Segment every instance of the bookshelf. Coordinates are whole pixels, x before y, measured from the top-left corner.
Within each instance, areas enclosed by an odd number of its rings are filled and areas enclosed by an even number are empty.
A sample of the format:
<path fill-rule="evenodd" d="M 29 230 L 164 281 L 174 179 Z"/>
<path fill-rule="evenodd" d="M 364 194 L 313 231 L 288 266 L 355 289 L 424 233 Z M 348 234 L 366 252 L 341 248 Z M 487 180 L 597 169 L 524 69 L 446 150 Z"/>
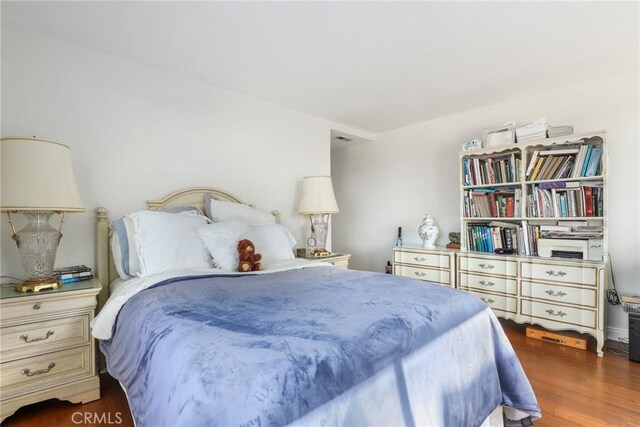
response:
<path fill-rule="evenodd" d="M 595 338 L 597 355 L 603 356 L 606 276 L 607 268 L 607 226 L 608 169 L 605 130 L 584 134 L 559 137 L 464 152 L 459 154 L 461 248 L 456 257 L 456 286 L 479 297 L 500 317 L 511 319 L 519 323 L 535 324 L 554 331 L 568 330 L 589 334 Z"/>
<path fill-rule="evenodd" d="M 538 245 L 540 239 L 582 240 L 590 236 L 602 246 L 603 258 L 590 260 L 603 261 L 607 250 L 607 176 L 606 131 L 598 131 L 584 134 L 545 139 L 510 145 L 460 153 L 460 196 L 461 249 L 477 252 L 494 253 L 497 248 L 513 255 L 528 256 L 541 256 Z"/>

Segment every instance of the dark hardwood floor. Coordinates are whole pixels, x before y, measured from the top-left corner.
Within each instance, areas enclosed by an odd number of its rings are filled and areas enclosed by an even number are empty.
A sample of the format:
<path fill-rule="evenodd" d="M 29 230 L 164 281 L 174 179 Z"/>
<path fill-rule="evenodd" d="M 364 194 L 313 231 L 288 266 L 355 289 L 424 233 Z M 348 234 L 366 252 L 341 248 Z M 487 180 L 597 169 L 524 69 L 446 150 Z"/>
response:
<path fill-rule="evenodd" d="M 626 356 L 618 356 L 606 351 L 603 359 L 595 355 L 592 341 L 588 352 L 525 338 L 524 327 L 508 321 L 502 321 L 504 328 L 530 380 L 542 409 L 543 418 L 535 422 L 535 426 L 640 426 L 640 363 L 630 362 Z M 83 405 L 79 405 L 52 400 L 22 408 L 2 423 L 3 427 L 74 426 L 82 425 L 133 426 L 125 395 L 117 382 L 106 374 L 101 377 L 102 396 L 100 400 Z"/>

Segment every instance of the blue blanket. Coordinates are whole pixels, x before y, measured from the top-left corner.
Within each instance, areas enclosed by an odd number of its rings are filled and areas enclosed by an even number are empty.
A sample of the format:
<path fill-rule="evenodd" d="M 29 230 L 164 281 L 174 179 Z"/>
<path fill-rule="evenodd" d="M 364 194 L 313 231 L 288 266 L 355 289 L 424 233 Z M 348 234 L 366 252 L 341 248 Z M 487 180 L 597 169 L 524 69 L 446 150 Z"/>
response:
<path fill-rule="evenodd" d="M 284 425 L 292 422 L 333 424 L 348 419 L 359 424 L 385 422 L 381 418 L 371 419 L 365 413 L 397 413 L 396 422 L 407 425 L 429 423 L 456 426 L 478 426 L 500 403 L 540 417 L 540 410 L 528 381 L 494 314 L 477 298 L 467 293 L 398 276 L 344 270 L 331 267 L 317 267 L 262 275 L 186 277 L 169 279 L 135 295 L 120 311 L 111 340 L 99 342 L 107 360 L 109 372 L 125 386 L 132 412 L 138 426 L 245 426 Z"/>

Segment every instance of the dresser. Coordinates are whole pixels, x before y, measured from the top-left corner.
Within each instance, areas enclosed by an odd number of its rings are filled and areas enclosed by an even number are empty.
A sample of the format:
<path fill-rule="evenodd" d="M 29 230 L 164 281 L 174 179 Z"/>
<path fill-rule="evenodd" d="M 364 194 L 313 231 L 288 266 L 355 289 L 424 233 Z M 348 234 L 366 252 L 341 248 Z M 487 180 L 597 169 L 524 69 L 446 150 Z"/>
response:
<path fill-rule="evenodd" d="M 100 384 L 96 366 L 95 342 L 90 336 L 90 323 L 93 318 L 101 285 L 97 279 L 64 285 L 58 290 L 24 294 L 14 291 L 12 287 L 3 286 L 0 302 L 0 376 L 2 380 L 0 386 L 0 420 L 4 420 L 22 406 L 53 398 L 79 403 L 89 402 L 100 398 Z"/>
<path fill-rule="evenodd" d="M 342 253 L 333 253 L 329 255 L 324 257 L 315 257 L 311 256 L 305 257 L 299 257 L 311 261 L 322 262 L 330 264 L 340 268 L 348 269 L 349 261 L 351 255 Z"/>
<path fill-rule="evenodd" d="M 456 251 L 444 248 L 426 249 L 419 247 L 403 246 L 393 248 L 393 274 L 408 277 L 419 279 L 425 281 L 439 284 L 444 286 L 455 287 L 455 275 Z"/>
<path fill-rule="evenodd" d="M 517 257 L 459 252 L 458 256 L 457 287 L 474 294 L 492 308 L 496 315 L 522 323 L 535 324 L 551 330 L 570 330 L 591 335 L 597 339 L 597 354 L 601 356 L 604 343 L 605 283 L 606 263 L 533 257 Z"/>

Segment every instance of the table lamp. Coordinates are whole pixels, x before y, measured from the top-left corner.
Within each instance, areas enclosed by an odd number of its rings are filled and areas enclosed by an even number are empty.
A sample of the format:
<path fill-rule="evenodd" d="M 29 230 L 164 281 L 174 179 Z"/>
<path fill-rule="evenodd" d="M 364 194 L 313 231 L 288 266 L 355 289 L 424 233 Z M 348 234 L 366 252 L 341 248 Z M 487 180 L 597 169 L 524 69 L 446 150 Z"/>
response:
<path fill-rule="evenodd" d="M 303 182 L 302 196 L 298 212 L 300 214 L 309 215 L 311 226 L 312 238 L 315 242 L 315 248 L 311 255 L 319 257 L 331 255 L 325 248 L 328 231 L 328 221 L 331 214 L 339 213 L 330 176 L 310 176 L 304 177 Z"/>
<path fill-rule="evenodd" d="M 6 211 L 13 233 L 12 237 L 18 246 L 23 267 L 29 277 L 26 281 L 16 286 L 17 291 L 37 291 L 48 288 L 55 288 L 59 286 L 53 274 L 56 253 L 62 234 L 65 212 L 81 212 L 85 210 L 80 198 L 72 167 L 69 147 L 60 143 L 27 137 L 9 137 L 0 139 L 1 149 L 1 179 L 0 210 Z M 23 213 L 27 220 L 27 225 L 16 233 L 11 214 Z M 57 230 L 50 225 L 49 219 L 54 214 L 62 214 L 60 224 Z"/>

